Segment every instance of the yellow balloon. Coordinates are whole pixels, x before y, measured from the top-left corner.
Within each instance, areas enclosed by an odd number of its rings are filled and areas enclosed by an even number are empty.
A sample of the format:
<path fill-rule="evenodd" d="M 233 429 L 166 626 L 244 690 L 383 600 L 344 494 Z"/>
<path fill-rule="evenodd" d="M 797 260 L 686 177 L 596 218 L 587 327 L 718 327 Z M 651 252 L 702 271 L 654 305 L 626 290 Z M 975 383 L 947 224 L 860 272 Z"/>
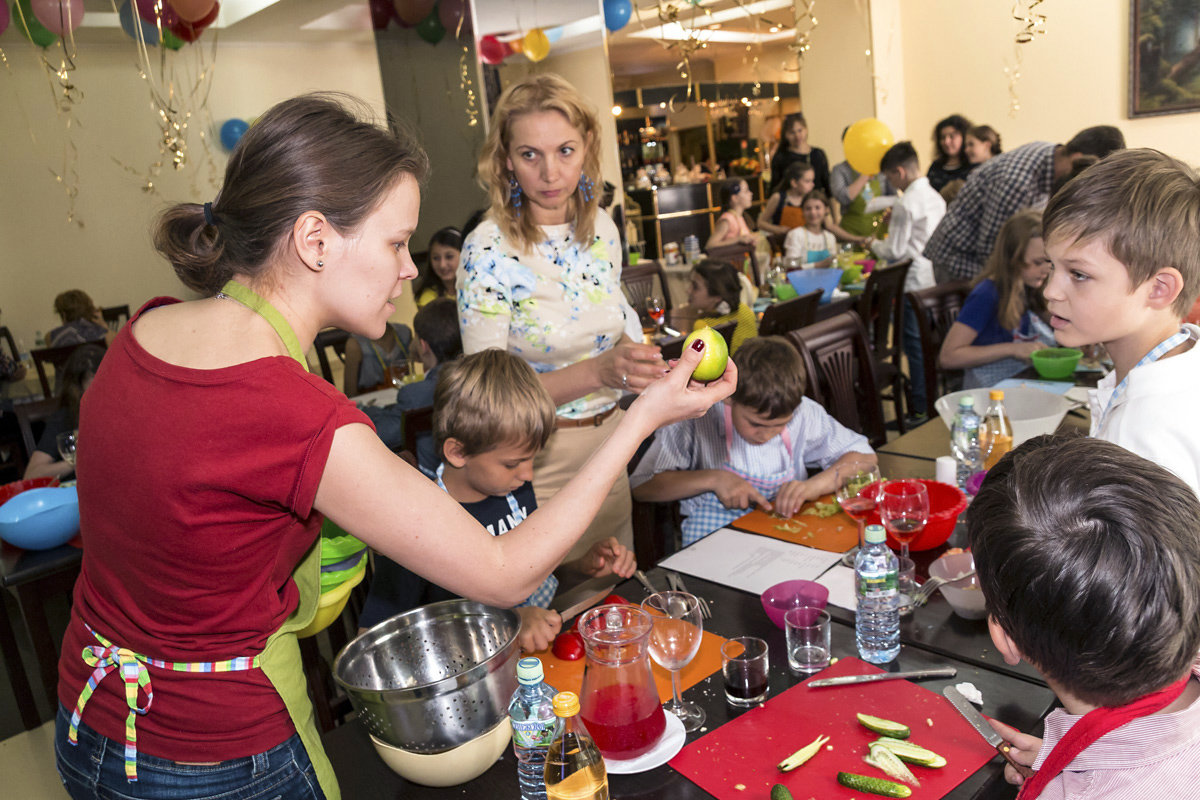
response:
<path fill-rule="evenodd" d="M 873 175 L 879 172 L 882 158 L 887 151 L 894 143 L 894 138 L 889 128 L 879 120 L 874 118 L 864 118 L 854 123 L 848 130 L 843 141 L 843 148 L 847 161 L 859 173 Z"/>
<path fill-rule="evenodd" d="M 534 28 L 525 34 L 522 41 L 522 50 L 525 56 L 534 62 L 538 62 L 545 58 L 549 53 L 550 49 L 550 43 L 547 36 L 541 28 Z"/>

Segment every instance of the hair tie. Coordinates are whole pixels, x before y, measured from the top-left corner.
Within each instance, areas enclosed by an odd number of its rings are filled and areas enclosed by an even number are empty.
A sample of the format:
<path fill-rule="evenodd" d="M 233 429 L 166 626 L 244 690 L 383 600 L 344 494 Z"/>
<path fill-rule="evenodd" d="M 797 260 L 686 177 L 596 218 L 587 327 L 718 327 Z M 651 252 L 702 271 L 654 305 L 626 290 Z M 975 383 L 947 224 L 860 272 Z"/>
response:
<path fill-rule="evenodd" d="M 204 217 L 207 225 L 212 226 L 216 226 L 219 219 L 213 213 L 211 202 L 204 202 L 203 207 Z"/>

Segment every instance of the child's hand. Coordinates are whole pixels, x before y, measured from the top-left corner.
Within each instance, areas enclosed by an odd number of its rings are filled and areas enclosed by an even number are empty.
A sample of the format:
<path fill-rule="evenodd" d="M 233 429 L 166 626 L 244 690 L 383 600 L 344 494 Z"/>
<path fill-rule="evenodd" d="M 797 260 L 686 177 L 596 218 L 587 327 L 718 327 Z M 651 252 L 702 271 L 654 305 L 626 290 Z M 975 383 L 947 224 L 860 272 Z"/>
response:
<path fill-rule="evenodd" d="M 593 577 L 615 574 L 623 578 L 628 578 L 632 576 L 637 567 L 635 556 L 632 552 L 613 537 L 609 537 L 591 546 L 590 550 L 576 563 L 579 571 Z"/>
<path fill-rule="evenodd" d="M 811 481 L 802 481 L 794 480 L 786 483 L 781 487 L 775 498 L 775 511 L 780 515 L 789 517 L 796 513 L 805 502 L 815 499 L 822 494 L 814 487 Z"/>
<path fill-rule="evenodd" d="M 1031 361 L 1031 354 L 1035 351 L 1044 349 L 1048 346 L 1039 340 L 1031 341 L 1013 341 L 1013 356 L 1027 362 Z"/>
<path fill-rule="evenodd" d="M 748 482 L 734 473 L 724 470 L 716 470 L 716 485 L 711 489 L 725 507 L 731 509 L 742 509 L 757 506 L 766 511 L 772 511 L 772 503 L 760 493 Z"/>
<path fill-rule="evenodd" d="M 1018 763 L 1031 767 L 1035 761 L 1042 744 L 1042 739 L 1021 732 L 1005 724 L 989 718 L 989 723 L 1003 739 L 1012 745 L 1011 754 Z M 1017 773 L 1011 765 L 1006 763 L 1004 774 L 1007 782 L 1018 786 L 1023 784 L 1025 779 Z"/>
<path fill-rule="evenodd" d="M 523 652 L 536 652 L 544 650 L 549 647 L 563 626 L 561 616 L 555 611 L 534 606 L 524 606 L 515 609 L 520 621 L 520 630 L 518 638 L 519 646 Z"/>

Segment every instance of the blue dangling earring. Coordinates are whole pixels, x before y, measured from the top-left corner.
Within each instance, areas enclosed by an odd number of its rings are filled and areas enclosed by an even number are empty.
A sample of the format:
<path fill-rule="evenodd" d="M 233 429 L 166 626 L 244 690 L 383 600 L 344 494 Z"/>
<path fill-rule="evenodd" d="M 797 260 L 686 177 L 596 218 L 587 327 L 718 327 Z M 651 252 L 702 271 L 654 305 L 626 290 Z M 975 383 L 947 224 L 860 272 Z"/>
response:
<path fill-rule="evenodd" d="M 522 193 L 520 185 L 514 177 L 510 175 L 509 182 L 509 197 L 518 217 L 520 216 L 522 203 Z"/>
<path fill-rule="evenodd" d="M 590 203 L 593 197 L 594 182 L 585 173 L 581 173 L 578 186 L 580 192 L 585 203 Z"/>

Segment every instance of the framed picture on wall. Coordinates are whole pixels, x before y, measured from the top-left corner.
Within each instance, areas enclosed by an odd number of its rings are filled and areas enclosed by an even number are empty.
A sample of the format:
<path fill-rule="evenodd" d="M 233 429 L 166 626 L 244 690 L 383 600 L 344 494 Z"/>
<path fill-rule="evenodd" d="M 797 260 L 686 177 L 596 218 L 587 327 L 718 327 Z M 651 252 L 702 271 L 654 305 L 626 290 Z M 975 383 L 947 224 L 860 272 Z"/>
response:
<path fill-rule="evenodd" d="M 1200 4 L 1193 0 L 1131 0 L 1130 43 L 1129 115 L 1133 117 L 1200 111 Z"/>

